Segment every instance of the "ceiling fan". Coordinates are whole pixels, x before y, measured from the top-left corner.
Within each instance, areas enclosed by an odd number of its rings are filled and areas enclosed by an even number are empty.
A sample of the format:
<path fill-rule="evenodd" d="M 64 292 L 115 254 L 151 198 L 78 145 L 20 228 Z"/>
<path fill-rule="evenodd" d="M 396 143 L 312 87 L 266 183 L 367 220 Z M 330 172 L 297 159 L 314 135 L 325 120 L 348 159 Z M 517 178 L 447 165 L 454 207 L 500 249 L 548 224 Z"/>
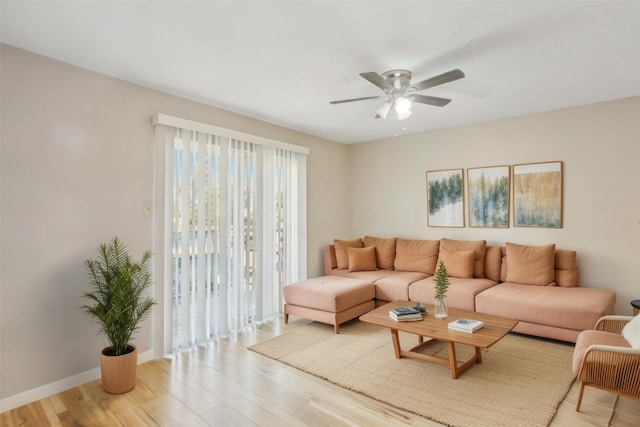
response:
<path fill-rule="evenodd" d="M 407 118 L 412 114 L 411 110 L 412 102 L 442 107 L 448 104 L 452 99 L 417 94 L 416 92 L 456 80 L 463 78 L 465 75 L 461 70 L 455 69 L 414 84 L 410 83 L 412 75 L 410 71 L 401 69 L 386 71 L 380 75 L 374 72 L 369 72 L 361 73 L 360 76 L 384 91 L 384 95 L 357 98 L 333 101 L 329 104 L 338 104 L 368 100 L 374 99 L 379 100 L 384 99 L 386 103 L 377 110 L 376 118 L 381 118 L 385 119 L 392 108 L 395 109 L 399 119 L 403 120 Z"/>

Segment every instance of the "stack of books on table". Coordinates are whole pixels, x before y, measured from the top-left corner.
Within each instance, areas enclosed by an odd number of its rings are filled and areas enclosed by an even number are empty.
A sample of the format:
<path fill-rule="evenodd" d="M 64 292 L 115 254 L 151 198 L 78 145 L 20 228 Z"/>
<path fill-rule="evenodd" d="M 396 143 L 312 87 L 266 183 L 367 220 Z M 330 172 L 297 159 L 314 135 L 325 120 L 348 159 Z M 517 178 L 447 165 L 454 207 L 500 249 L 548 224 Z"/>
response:
<path fill-rule="evenodd" d="M 484 326 L 484 322 L 479 320 L 467 319 L 461 318 L 448 324 L 448 328 L 453 330 L 465 332 L 472 333 L 476 331 Z"/>
<path fill-rule="evenodd" d="M 389 310 L 389 317 L 398 322 L 403 321 L 418 321 L 422 319 L 422 313 L 418 310 L 412 307 L 402 307 L 398 308 Z"/>

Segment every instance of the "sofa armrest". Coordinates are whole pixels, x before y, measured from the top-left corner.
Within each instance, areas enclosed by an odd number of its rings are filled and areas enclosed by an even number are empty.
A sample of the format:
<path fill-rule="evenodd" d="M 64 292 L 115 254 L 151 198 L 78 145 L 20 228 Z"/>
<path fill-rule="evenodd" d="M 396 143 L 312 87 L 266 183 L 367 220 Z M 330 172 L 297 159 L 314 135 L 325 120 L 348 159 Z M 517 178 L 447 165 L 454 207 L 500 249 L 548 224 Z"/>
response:
<path fill-rule="evenodd" d="M 337 268 L 337 261 L 335 251 L 335 247 L 332 243 L 324 246 L 324 275 L 330 275 L 331 270 Z"/>

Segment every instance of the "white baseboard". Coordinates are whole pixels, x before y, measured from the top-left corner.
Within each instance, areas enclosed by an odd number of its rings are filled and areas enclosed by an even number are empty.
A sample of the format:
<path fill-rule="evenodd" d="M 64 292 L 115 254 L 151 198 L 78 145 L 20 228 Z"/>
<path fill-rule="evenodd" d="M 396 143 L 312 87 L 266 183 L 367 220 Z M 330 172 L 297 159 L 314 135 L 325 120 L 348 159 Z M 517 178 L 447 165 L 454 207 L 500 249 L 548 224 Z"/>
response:
<path fill-rule="evenodd" d="M 4 412 L 15 408 L 44 398 L 100 378 L 100 369 L 99 367 L 47 384 L 0 400 L 0 412 Z M 138 354 L 138 365 L 154 359 L 153 354 L 153 350 L 149 350 Z"/>

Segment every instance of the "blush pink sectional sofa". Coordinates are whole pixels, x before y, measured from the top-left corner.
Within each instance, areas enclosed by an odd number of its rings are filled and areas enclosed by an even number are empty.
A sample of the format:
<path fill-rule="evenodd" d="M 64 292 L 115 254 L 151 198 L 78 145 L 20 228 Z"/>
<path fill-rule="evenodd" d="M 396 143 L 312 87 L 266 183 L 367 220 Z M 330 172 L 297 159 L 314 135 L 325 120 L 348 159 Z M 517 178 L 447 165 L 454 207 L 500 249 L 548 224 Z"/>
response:
<path fill-rule="evenodd" d="M 531 246 L 508 243 L 503 246 L 488 246 L 484 240 L 472 241 L 444 239 L 425 240 L 366 236 L 350 240 L 336 240 L 324 249 L 325 276 L 311 280 L 326 287 L 324 278 L 330 278 L 331 289 L 322 289 L 308 281 L 285 286 L 285 320 L 292 314 L 335 325 L 337 333 L 339 323 L 355 318 L 372 308 L 398 299 L 432 305 L 434 297 L 433 277 L 438 261 L 442 260 L 447 267 L 450 284 L 447 294 L 448 306 L 506 317 L 520 321 L 513 331 L 527 334 L 575 343 L 579 332 L 592 329 L 600 317 L 613 313 L 616 296 L 611 290 L 579 287 L 576 251 L 556 249 L 555 245 Z M 335 297 L 335 288 L 348 293 L 348 300 L 359 309 L 354 310 L 345 303 L 345 296 Z M 348 279 L 349 290 L 341 288 L 337 277 Z"/>

